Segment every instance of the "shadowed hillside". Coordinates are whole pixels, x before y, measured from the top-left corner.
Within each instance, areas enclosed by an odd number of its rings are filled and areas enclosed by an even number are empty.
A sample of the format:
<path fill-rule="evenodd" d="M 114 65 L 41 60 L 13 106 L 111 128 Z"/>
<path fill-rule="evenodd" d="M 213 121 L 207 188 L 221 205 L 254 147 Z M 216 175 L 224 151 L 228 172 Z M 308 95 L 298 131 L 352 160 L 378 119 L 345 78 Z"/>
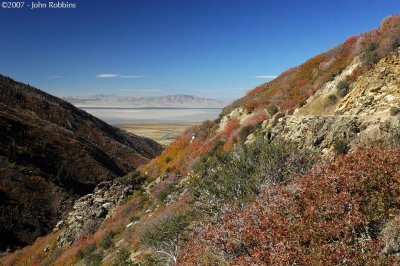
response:
<path fill-rule="evenodd" d="M 25 245 L 32 242 L 36 237 L 48 231 L 71 204 L 71 200 L 91 192 L 99 182 L 121 176 L 135 169 L 160 153 L 162 149 L 160 145 L 151 140 L 130 134 L 109 125 L 66 102 L 43 92 L 28 85 L 22 84 L 4 76 L 0 76 L 0 236 L 0 249 Z"/>

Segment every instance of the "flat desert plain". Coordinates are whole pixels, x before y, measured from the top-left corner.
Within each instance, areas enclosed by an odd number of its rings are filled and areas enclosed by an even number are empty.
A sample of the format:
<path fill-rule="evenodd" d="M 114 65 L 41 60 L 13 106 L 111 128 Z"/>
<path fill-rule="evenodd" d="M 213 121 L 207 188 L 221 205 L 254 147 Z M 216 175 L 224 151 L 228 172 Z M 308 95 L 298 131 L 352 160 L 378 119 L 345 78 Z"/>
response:
<path fill-rule="evenodd" d="M 116 125 L 120 128 L 128 132 L 133 133 L 137 135 L 150 138 L 156 141 L 165 146 L 169 144 L 174 140 L 188 128 L 194 125 L 196 125 L 199 123 L 194 123 L 190 124 L 138 124 Z"/>

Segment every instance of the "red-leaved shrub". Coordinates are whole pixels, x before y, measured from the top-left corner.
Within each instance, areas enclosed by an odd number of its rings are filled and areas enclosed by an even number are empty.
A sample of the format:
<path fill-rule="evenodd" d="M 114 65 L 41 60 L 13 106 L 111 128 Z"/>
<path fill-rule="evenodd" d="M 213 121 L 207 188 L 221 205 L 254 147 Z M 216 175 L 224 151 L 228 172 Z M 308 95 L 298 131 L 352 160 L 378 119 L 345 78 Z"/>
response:
<path fill-rule="evenodd" d="M 194 235 L 184 248 L 183 255 L 179 265 L 199 265 L 202 261 L 214 262 L 223 261 L 230 265 L 386 265 L 393 262 L 396 258 L 381 255 L 382 245 L 379 235 L 384 224 L 393 213 L 399 213 L 400 195 L 400 151 L 382 147 L 361 149 L 355 152 L 341 157 L 331 165 L 317 166 L 305 177 L 297 178 L 288 186 L 283 185 L 270 188 L 243 210 L 234 208 L 228 211 L 216 222 L 196 227 Z"/>

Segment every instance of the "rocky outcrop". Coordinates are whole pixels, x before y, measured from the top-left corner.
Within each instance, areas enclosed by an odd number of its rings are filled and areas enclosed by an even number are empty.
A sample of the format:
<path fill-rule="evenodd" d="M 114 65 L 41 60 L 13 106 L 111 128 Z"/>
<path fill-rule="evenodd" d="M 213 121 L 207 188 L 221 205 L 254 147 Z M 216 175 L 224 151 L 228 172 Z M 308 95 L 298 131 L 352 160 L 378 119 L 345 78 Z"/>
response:
<path fill-rule="evenodd" d="M 329 95 L 336 94 L 337 86 L 341 81 L 345 81 L 348 76 L 352 75 L 355 69 L 361 65 L 360 58 L 356 57 L 349 66 L 348 66 L 338 75 L 333 78 L 333 80 L 326 82 L 320 89 L 315 92 L 315 94 L 311 96 L 307 99 L 307 103 L 301 108 L 295 110 L 294 114 L 305 115 L 317 115 L 329 113 L 333 113 L 332 110 L 326 110 L 324 104 L 323 104 L 326 100 Z"/>
<path fill-rule="evenodd" d="M 94 234 L 101 222 L 112 214 L 113 210 L 123 202 L 126 198 L 134 192 L 132 186 L 116 181 L 106 181 L 99 184 L 95 189 L 93 193 L 85 195 L 76 201 L 71 212 L 68 215 L 66 219 L 59 221 L 53 231 L 57 231 L 64 227 L 64 230 L 58 238 L 58 246 L 63 247 L 68 246 L 75 242 L 79 237 L 84 235 L 87 236 Z"/>
<path fill-rule="evenodd" d="M 237 108 L 233 110 L 230 113 L 222 117 L 221 122 L 220 120 L 219 125 L 218 132 L 222 132 L 225 128 L 229 121 L 236 119 L 240 121 L 240 125 L 241 124 L 248 118 L 249 118 L 250 114 L 248 114 L 245 108 Z"/>
<path fill-rule="evenodd" d="M 278 123 L 273 127 L 265 125 L 266 134 L 269 139 L 282 138 L 292 141 L 297 144 L 300 148 L 319 148 L 324 152 L 328 152 L 331 148 L 335 140 L 345 140 L 349 142 L 366 144 L 367 143 L 376 142 L 387 139 L 398 130 L 400 123 L 398 117 L 374 117 L 343 115 L 300 116 L 295 115 L 284 117 L 279 119 Z"/>
<path fill-rule="evenodd" d="M 340 100 L 335 111 L 335 116 L 320 111 L 318 115 L 303 115 L 310 114 L 309 110 L 323 96 L 334 92 L 337 83 L 350 74 L 361 63 L 357 59 L 338 76 L 334 80 L 327 83 L 312 97 L 308 100 L 307 104 L 292 115 L 280 118 L 277 123 L 267 122 L 263 126 L 269 139 L 282 138 L 290 140 L 298 144 L 299 148 L 312 147 L 319 148 L 324 152 L 329 152 L 335 140 L 345 140 L 350 144 L 366 144 L 386 140 L 399 131 L 399 116 L 391 116 L 390 111 L 391 107 L 400 107 L 400 48 L 399 50 L 382 59 L 352 84 L 350 93 Z"/>
<path fill-rule="evenodd" d="M 398 51 L 381 60 L 370 70 L 365 74 L 360 77 L 353 83 L 351 92 L 344 98 L 340 102 L 336 110 L 343 114 L 352 115 L 359 115 L 372 116 L 370 115 L 390 116 L 390 107 L 400 107 L 400 49 Z"/>

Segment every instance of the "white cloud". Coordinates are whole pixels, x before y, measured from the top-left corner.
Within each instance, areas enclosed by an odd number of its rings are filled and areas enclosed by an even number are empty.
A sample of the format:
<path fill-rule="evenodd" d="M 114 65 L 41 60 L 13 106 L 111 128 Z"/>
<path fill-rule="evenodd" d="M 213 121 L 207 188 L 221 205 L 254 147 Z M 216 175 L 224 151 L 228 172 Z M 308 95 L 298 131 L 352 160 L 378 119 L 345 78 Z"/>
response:
<path fill-rule="evenodd" d="M 257 75 L 259 76 L 255 76 L 255 78 L 266 79 L 273 79 L 277 77 L 276 75 Z"/>
<path fill-rule="evenodd" d="M 108 73 L 104 74 L 99 74 L 95 77 L 100 78 L 114 78 L 119 76 L 119 74 L 113 74 Z"/>

